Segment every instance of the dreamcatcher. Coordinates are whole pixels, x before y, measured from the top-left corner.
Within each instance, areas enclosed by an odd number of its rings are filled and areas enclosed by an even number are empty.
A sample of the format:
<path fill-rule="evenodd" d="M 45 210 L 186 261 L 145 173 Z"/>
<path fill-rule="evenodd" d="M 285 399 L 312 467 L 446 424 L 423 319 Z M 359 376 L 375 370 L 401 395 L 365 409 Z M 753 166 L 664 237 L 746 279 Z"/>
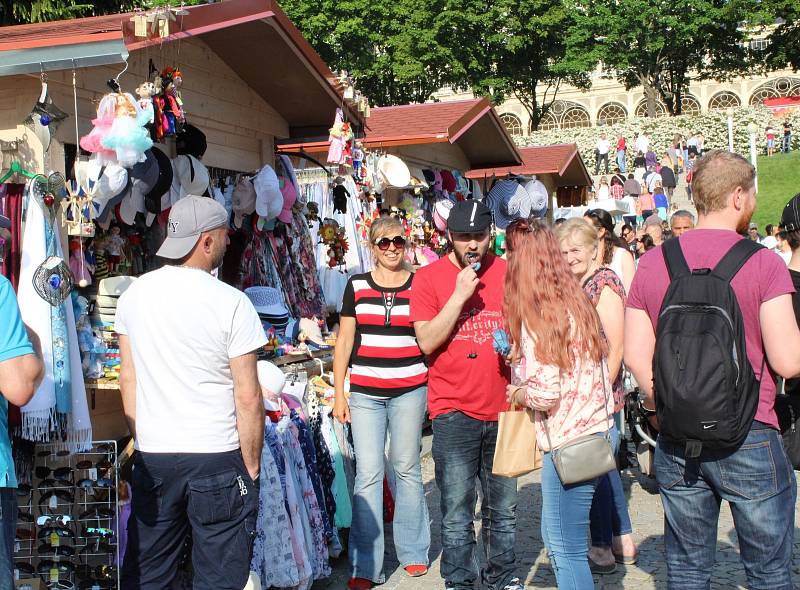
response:
<path fill-rule="evenodd" d="M 68 298 L 73 286 L 73 279 L 71 271 L 63 259 L 57 256 L 49 256 L 35 271 L 33 277 L 33 286 L 38 295 L 52 306 L 59 306 Z"/>
<path fill-rule="evenodd" d="M 51 139 L 61 121 L 67 118 L 67 114 L 54 104 L 48 93 L 48 87 L 46 74 L 42 74 L 41 79 L 42 89 L 38 100 L 30 113 L 23 123 L 33 131 L 42 144 L 45 152 L 49 149 Z"/>

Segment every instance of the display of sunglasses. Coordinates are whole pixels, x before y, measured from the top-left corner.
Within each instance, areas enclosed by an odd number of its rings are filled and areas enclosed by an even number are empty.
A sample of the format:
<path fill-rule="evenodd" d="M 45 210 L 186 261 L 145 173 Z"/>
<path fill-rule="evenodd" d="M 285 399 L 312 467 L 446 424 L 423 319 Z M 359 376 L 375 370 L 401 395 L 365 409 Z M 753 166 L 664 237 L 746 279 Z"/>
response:
<path fill-rule="evenodd" d="M 44 479 L 39 484 L 38 489 L 49 488 L 60 488 L 71 489 L 75 485 L 70 481 L 62 479 Z"/>
<path fill-rule="evenodd" d="M 387 251 L 392 243 L 395 247 L 395 248 L 399 250 L 404 248 L 406 244 L 406 239 L 401 236 L 396 236 L 392 238 L 385 237 L 380 239 L 375 242 L 375 245 L 382 251 Z"/>
<path fill-rule="evenodd" d="M 36 523 L 39 526 L 53 525 L 58 526 L 63 526 L 72 521 L 74 517 L 67 515 L 44 515 L 37 518 Z"/>
<path fill-rule="evenodd" d="M 52 456 L 63 457 L 68 456 L 72 453 L 67 449 L 61 449 L 54 452 L 50 450 L 45 449 L 37 452 L 37 457 L 47 457 Z"/>
<path fill-rule="evenodd" d="M 97 540 L 97 541 L 83 547 L 79 552 L 81 556 L 100 555 L 104 556 L 110 553 L 116 553 L 116 545 L 112 545 L 104 541 Z"/>
<path fill-rule="evenodd" d="M 19 561 L 14 561 L 14 569 L 18 570 L 18 571 L 27 575 L 35 575 L 35 569 L 31 563 Z"/>
<path fill-rule="evenodd" d="M 46 555 L 49 554 L 72 557 L 75 553 L 75 548 L 67 545 L 60 545 L 54 546 L 48 543 L 42 543 L 37 548 L 37 553 Z"/>
<path fill-rule="evenodd" d="M 109 443 L 99 443 L 91 448 L 89 451 L 85 451 L 79 454 L 85 455 L 90 454 L 106 454 L 111 453 L 113 449 L 113 445 Z"/>
<path fill-rule="evenodd" d="M 76 485 L 81 488 L 85 489 L 102 488 L 109 488 L 114 487 L 114 483 L 110 479 L 104 478 L 98 478 L 97 480 L 85 479 L 79 480 Z"/>
<path fill-rule="evenodd" d="M 40 529 L 37 535 L 39 539 L 49 538 L 53 534 L 54 534 L 61 538 L 66 538 L 75 539 L 75 533 L 68 528 L 61 526 L 48 526 Z"/>
<path fill-rule="evenodd" d="M 58 561 L 47 559 L 49 560 L 41 560 L 37 567 L 37 572 L 40 574 L 48 574 L 51 569 L 57 569 L 60 574 L 72 574 L 75 570 L 75 564 L 67 560 L 58 560 Z"/>
<path fill-rule="evenodd" d="M 115 514 L 114 510 L 103 506 L 96 506 L 85 511 L 79 515 L 79 520 L 101 520 L 113 518 Z"/>
<path fill-rule="evenodd" d="M 97 527 L 84 527 L 82 536 L 86 537 L 90 537 L 109 538 L 115 536 L 115 531 L 111 529 L 107 528 Z"/>
<path fill-rule="evenodd" d="M 53 469 L 48 466 L 40 466 L 35 467 L 34 473 L 39 479 L 44 479 L 49 477 L 52 472 L 55 479 L 63 479 L 69 476 L 72 472 L 72 468 L 69 466 L 64 466 Z"/>

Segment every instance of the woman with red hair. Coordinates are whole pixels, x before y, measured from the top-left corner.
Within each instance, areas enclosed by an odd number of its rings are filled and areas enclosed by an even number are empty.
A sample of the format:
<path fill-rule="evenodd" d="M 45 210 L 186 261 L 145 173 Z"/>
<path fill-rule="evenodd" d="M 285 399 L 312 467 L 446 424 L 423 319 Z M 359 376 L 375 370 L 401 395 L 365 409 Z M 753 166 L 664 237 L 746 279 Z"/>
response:
<path fill-rule="evenodd" d="M 542 498 L 542 534 L 560 590 L 594 588 L 588 561 L 588 543 L 589 513 L 598 478 L 571 485 L 563 485 L 553 463 L 551 450 L 585 435 L 605 436 L 612 426 L 613 402 L 606 361 L 607 349 L 597 313 L 567 265 L 555 235 L 545 223 L 538 220 L 518 220 L 510 225 L 506 232 L 508 263 L 505 281 L 504 313 L 511 341 L 516 374 L 522 376 L 522 384 L 508 386 L 509 402 L 534 408 L 537 441 L 544 454 L 541 478 Z"/>

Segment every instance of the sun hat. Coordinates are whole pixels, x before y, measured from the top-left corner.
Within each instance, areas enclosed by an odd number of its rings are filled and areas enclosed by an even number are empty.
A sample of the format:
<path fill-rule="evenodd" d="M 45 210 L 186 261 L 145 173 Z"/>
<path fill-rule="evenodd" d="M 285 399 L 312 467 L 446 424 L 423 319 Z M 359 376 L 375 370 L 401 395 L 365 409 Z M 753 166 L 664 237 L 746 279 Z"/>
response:
<path fill-rule="evenodd" d="M 514 220 L 522 217 L 522 209 L 530 210 L 530 206 L 525 204 L 530 197 L 525 189 L 517 180 L 511 179 L 497 181 L 488 194 L 484 203 L 493 213 L 495 225 L 500 229 L 504 229 Z M 509 203 L 513 203 L 512 210 L 509 210 Z"/>
<path fill-rule="evenodd" d="M 271 166 L 265 165 L 256 175 L 253 179 L 253 185 L 255 189 L 256 196 L 255 209 L 259 216 L 264 218 L 268 221 L 276 219 L 283 209 L 283 202 L 284 198 L 280 189 L 280 184 L 277 175 Z"/>
<path fill-rule="evenodd" d="M 234 216 L 233 222 L 236 228 L 240 228 L 244 217 L 255 212 L 256 208 L 256 192 L 252 182 L 249 178 L 241 177 L 232 194 L 232 209 Z"/>
<path fill-rule="evenodd" d="M 456 170 L 452 172 L 456 182 L 456 191 L 466 194 L 470 192 L 469 181 L 462 175 L 460 171 Z"/>
<path fill-rule="evenodd" d="M 389 154 L 385 154 L 379 158 L 377 166 L 378 170 L 378 175 L 384 187 L 388 187 L 403 188 L 409 185 L 411 174 L 408 167 L 399 157 Z"/>
<path fill-rule="evenodd" d="M 102 279 L 98 284 L 98 297 L 102 296 L 107 297 L 119 297 L 130 287 L 136 278 L 137 277 L 125 276 L 118 276 Z"/>
<path fill-rule="evenodd" d="M 299 321 L 299 328 L 300 332 L 304 333 L 307 342 L 316 347 L 322 349 L 330 348 L 325 342 L 319 325 L 315 320 L 307 318 L 301 318 Z"/>
<path fill-rule="evenodd" d="M 434 204 L 433 220 L 436 227 L 441 233 L 447 230 L 447 221 L 454 204 L 453 202 L 447 199 L 441 199 Z"/>
<path fill-rule="evenodd" d="M 166 227 L 167 237 L 155 255 L 164 258 L 179 259 L 189 254 L 203 232 L 227 226 L 228 217 L 224 207 L 212 198 L 193 195 L 187 195 L 172 207 Z"/>
<path fill-rule="evenodd" d="M 120 204 L 120 218 L 126 225 L 133 225 L 137 212 L 146 213 L 145 200 L 145 195 L 152 191 L 159 179 L 159 164 L 151 149 L 145 152 L 145 160 L 134 165 L 129 172 L 130 183 L 127 191 Z"/>
<path fill-rule="evenodd" d="M 424 173 L 421 168 L 413 166 L 409 166 L 409 171 L 411 176 L 410 185 L 411 188 L 418 188 L 422 190 L 429 190 L 429 184 L 426 179 Z"/>
<path fill-rule="evenodd" d="M 176 153 L 179 155 L 191 155 L 198 159 L 203 157 L 207 149 L 207 142 L 205 134 L 198 128 L 186 122 L 176 137 Z"/>
<path fill-rule="evenodd" d="M 537 218 L 541 218 L 545 216 L 548 208 L 549 193 L 545 185 L 540 181 L 534 177 L 523 185 L 529 197 L 525 202 L 524 207 L 521 209 L 522 217 L 527 217 L 532 216 Z"/>
<path fill-rule="evenodd" d="M 284 177 L 280 179 L 282 181 L 283 185 L 280 190 L 282 197 L 282 209 L 277 218 L 280 221 L 287 224 L 291 224 L 293 219 L 292 213 L 292 209 L 297 199 L 297 192 L 296 188 L 289 177 Z"/>
<path fill-rule="evenodd" d="M 286 376 L 282 370 L 269 361 L 262 360 L 257 362 L 257 375 L 260 386 L 270 392 L 275 397 L 269 400 L 265 399 L 265 401 L 270 401 L 275 402 L 282 392 L 286 381 Z"/>
<path fill-rule="evenodd" d="M 277 289 L 265 286 L 253 286 L 244 290 L 244 292 L 250 300 L 258 313 L 276 316 L 288 315 L 288 311 L 284 304 L 284 299 L 282 293 Z"/>
<path fill-rule="evenodd" d="M 173 168 L 170 158 L 161 150 L 155 147 L 148 150 L 155 158 L 158 168 L 158 178 L 151 190 L 144 195 L 145 201 L 145 208 L 147 212 L 156 215 L 162 212 L 162 197 L 169 192 L 173 179 Z"/>
<path fill-rule="evenodd" d="M 780 227 L 783 231 L 792 232 L 800 230 L 800 194 L 793 197 L 785 206 L 781 216 Z"/>
<path fill-rule="evenodd" d="M 94 156 L 88 160 L 78 160 L 75 164 L 75 174 L 77 183 L 83 190 L 85 194 L 91 196 L 96 212 L 96 217 L 100 217 L 122 199 L 128 184 L 128 171 L 118 164 L 114 163 L 103 165 L 97 157 Z"/>
<path fill-rule="evenodd" d="M 451 210 L 447 222 L 447 227 L 451 232 L 464 233 L 475 233 L 484 231 L 490 227 L 492 222 L 492 212 L 486 205 L 480 202 L 472 200 L 467 200 L 456 203 Z"/>
<path fill-rule="evenodd" d="M 207 191 L 210 180 L 207 168 L 196 158 L 190 155 L 180 155 L 173 158 L 174 179 L 172 185 L 171 203 L 174 205 L 180 200 L 189 195 L 202 195 Z"/>
<path fill-rule="evenodd" d="M 101 308 L 115 308 L 118 302 L 119 296 L 115 295 L 99 295 L 99 293 L 96 297 L 96 304 Z"/>

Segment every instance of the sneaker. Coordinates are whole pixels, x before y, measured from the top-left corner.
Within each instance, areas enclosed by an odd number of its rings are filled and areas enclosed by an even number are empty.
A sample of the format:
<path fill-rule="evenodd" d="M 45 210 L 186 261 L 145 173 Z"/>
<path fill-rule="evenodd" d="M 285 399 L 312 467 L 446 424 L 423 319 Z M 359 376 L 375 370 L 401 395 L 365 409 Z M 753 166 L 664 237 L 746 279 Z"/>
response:
<path fill-rule="evenodd" d="M 373 588 L 374 584 L 371 580 L 363 578 L 353 577 L 348 581 L 347 586 L 349 590 L 369 590 Z"/>
<path fill-rule="evenodd" d="M 512 578 L 509 583 L 504 586 L 503 590 L 524 590 L 524 587 L 519 578 Z"/>
<path fill-rule="evenodd" d="M 428 573 L 428 567 L 422 564 L 411 564 L 404 567 L 404 569 L 409 577 L 418 577 L 423 576 Z"/>

